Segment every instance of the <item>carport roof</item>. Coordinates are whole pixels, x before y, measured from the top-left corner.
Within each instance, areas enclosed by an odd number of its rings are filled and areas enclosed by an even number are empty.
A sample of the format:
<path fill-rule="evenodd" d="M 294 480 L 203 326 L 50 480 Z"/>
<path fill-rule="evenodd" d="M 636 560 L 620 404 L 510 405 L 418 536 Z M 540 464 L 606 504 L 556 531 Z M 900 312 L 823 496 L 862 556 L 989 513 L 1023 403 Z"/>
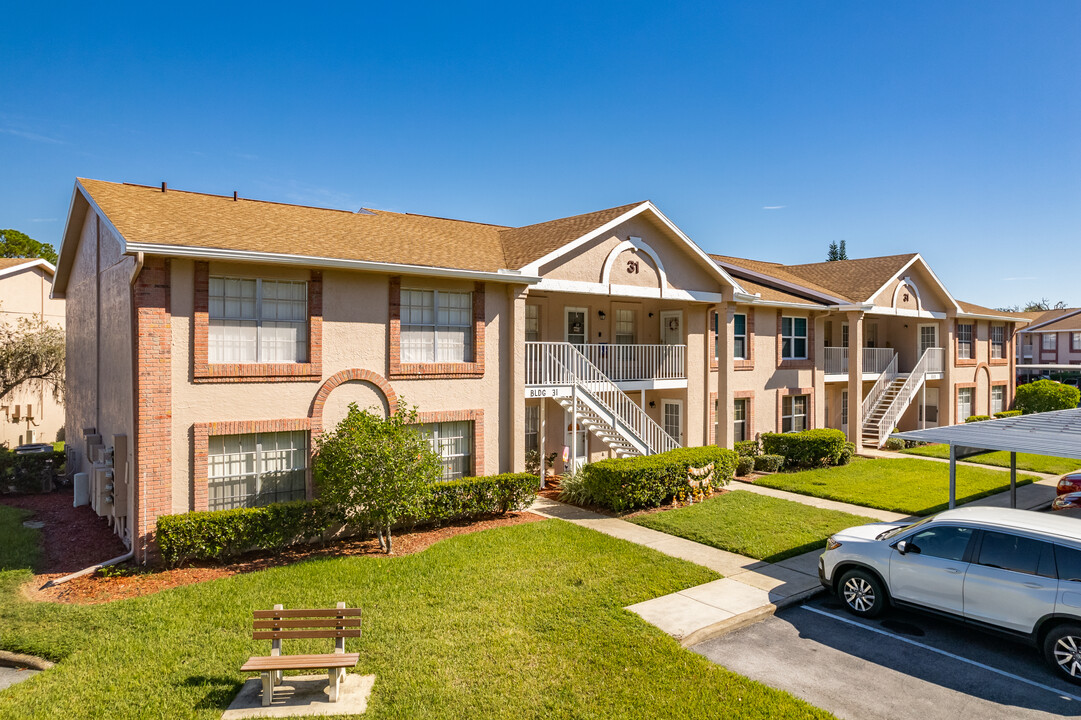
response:
<path fill-rule="evenodd" d="M 1018 452 L 1081 459 L 1081 408 L 1032 414 L 985 421 L 896 433 L 890 435 L 900 439 L 953 445 L 959 448 Z"/>

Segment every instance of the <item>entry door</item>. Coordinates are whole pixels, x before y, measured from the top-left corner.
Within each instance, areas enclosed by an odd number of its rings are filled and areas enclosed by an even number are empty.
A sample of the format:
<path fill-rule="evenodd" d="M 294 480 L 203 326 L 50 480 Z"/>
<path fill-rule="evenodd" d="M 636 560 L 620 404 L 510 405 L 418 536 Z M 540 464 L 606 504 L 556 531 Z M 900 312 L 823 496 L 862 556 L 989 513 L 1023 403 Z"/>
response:
<path fill-rule="evenodd" d="M 919 327 L 919 356 L 922 357 L 924 352 L 928 349 L 938 347 L 937 336 L 937 325 L 931 324 L 921 324 Z"/>
<path fill-rule="evenodd" d="M 996 625 L 1029 634 L 1039 620 L 1055 613 L 1059 582 L 1056 577 L 1054 550 L 1051 543 L 1039 540 L 1001 532 L 983 531 L 979 550 L 966 575 L 964 586 L 964 613 L 966 618 Z"/>
<path fill-rule="evenodd" d="M 841 429 L 847 436 L 848 430 L 848 390 L 842 391 L 841 406 Z"/>
<path fill-rule="evenodd" d="M 588 313 L 587 308 L 573 307 L 565 307 L 565 341 L 572 344 L 578 345 L 582 345 L 586 344 L 588 335 Z"/>
<path fill-rule="evenodd" d="M 683 445 L 682 428 L 683 402 L 680 400 L 662 400 L 662 426 L 665 431 L 682 446 Z"/>
<path fill-rule="evenodd" d="M 918 420 L 921 424 L 921 427 L 938 427 L 939 388 L 935 387 L 925 387 L 916 397 L 916 401 L 918 408 Z M 920 396 L 925 394 L 926 407 L 920 403 Z"/>
<path fill-rule="evenodd" d="M 890 588 L 892 596 L 898 600 L 915 603 L 960 616 L 964 610 L 963 594 L 965 577 L 969 564 L 964 559 L 967 548 L 975 532 L 970 528 L 938 525 L 924 529 L 904 539 L 910 548 L 903 554 L 894 548 L 890 557 Z"/>
<path fill-rule="evenodd" d="M 565 444 L 568 449 L 568 458 L 571 452 L 575 452 L 575 457 L 571 458 L 567 464 L 576 472 L 585 464 L 588 458 L 587 437 L 587 432 L 584 426 L 580 422 L 577 427 L 577 431 L 576 448 L 572 443 L 575 426 L 573 422 L 573 418 L 567 413 L 568 422 L 566 426 L 565 435 Z"/>
<path fill-rule="evenodd" d="M 661 331 L 660 335 L 663 344 L 672 345 L 679 345 L 684 343 L 682 327 L 682 311 L 666 311 L 660 313 Z"/>

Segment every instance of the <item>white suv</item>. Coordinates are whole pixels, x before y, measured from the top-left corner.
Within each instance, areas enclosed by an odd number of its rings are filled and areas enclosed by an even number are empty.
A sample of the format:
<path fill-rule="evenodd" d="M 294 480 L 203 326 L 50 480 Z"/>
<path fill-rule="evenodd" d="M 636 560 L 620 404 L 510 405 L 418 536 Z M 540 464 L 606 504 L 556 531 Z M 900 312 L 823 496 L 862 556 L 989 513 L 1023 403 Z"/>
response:
<path fill-rule="evenodd" d="M 1078 519 L 1028 511 L 991 508 L 966 508 L 941 513 L 912 524 L 882 523 L 853 527 L 831 536 L 819 561 L 819 574 L 823 585 L 837 594 L 849 612 L 866 617 L 875 617 L 889 605 L 913 607 L 960 619 L 967 624 L 1020 637 L 1038 646 L 1049 663 L 1066 679 L 1081 684 L 1081 523 Z"/>

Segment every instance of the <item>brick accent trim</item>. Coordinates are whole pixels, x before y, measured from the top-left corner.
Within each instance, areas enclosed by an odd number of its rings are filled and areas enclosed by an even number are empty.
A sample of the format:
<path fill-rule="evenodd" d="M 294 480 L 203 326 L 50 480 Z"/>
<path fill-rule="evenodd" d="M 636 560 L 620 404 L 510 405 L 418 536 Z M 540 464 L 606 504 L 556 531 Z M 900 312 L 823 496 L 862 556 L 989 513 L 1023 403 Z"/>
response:
<path fill-rule="evenodd" d="M 718 393 L 712 391 L 709 395 L 709 424 L 707 436 L 709 445 L 716 445 L 716 422 Z"/>
<path fill-rule="evenodd" d="M 389 362 L 388 377 L 392 379 L 450 379 L 483 377 L 485 366 L 485 330 L 486 326 L 485 303 L 485 283 L 479 282 L 474 283 L 473 298 L 473 362 L 463 363 L 401 363 L 401 276 L 391 276 L 389 283 Z"/>
<path fill-rule="evenodd" d="M 397 413 L 397 395 L 387 380 L 380 375 L 371 371 L 363 369 L 350 369 L 341 371 L 327 379 L 320 387 L 313 398 L 309 413 L 313 437 L 321 434 L 323 409 L 326 401 L 333 390 L 344 383 L 352 381 L 366 382 L 376 387 L 385 396 L 390 414 Z"/>
<path fill-rule="evenodd" d="M 284 419 L 198 423 L 193 424 L 192 459 L 192 478 L 190 511 L 204 511 L 208 509 L 208 449 L 210 436 L 311 430 L 311 422 L 308 417 L 298 419 Z M 312 497 L 311 473 L 309 468 L 307 483 L 307 496 Z M 308 457 L 310 461 L 312 446 L 309 437 Z"/>
<path fill-rule="evenodd" d="M 417 414 L 417 423 L 430 423 L 468 421 L 474 422 L 474 429 L 472 465 L 472 475 L 477 476 L 483 475 L 485 467 L 484 460 L 484 410 L 479 409 L 461 410 L 426 412 Z"/>
<path fill-rule="evenodd" d="M 813 386 L 804 388 L 781 388 L 777 391 L 776 418 L 776 432 L 782 432 L 783 424 L 783 398 L 791 396 L 805 395 L 809 397 L 806 410 L 807 418 L 805 429 L 813 429 L 815 426 L 815 394 Z"/>
<path fill-rule="evenodd" d="M 136 561 L 142 563 L 155 562 L 158 556 L 155 540 L 156 521 L 159 516 L 172 513 L 172 400 L 171 396 L 172 380 L 171 355 L 172 341 L 171 316 L 171 265 L 168 259 L 148 256 L 132 290 L 132 303 L 135 326 L 135 396 L 134 400 L 135 440 L 133 476 L 135 504 L 132 543 Z"/>
<path fill-rule="evenodd" d="M 960 417 L 959 406 L 960 389 L 969 388 L 973 389 L 972 398 L 972 414 L 977 414 L 977 401 L 976 394 L 977 382 L 967 382 L 965 383 L 954 383 L 954 424 L 959 424 L 964 423 L 967 418 Z"/>
<path fill-rule="evenodd" d="M 209 314 L 209 264 L 204 261 L 196 261 L 194 271 L 193 366 L 193 383 L 220 383 L 313 381 L 322 377 L 322 336 L 323 290 L 322 271 L 311 270 L 307 289 L 309 324 L 309 362 L 302 363 L 209 363 L 208 356 Z"/>
<path fill-rule="evenodd" d="M 776 359 L 778 369 L 813 369 L 815 365 L 815 323 L 813 317 L 807 316 L 807 359 L 782 359 L 782 318 L 786 316 L 782 310 L 778 310 L 776 316 Z M 801 315 L 787 315 L 787 317 L 805 317 Z"/>
<path fill-rule="evenodd" d="M 733 359 L 733 369 L 738 371 L 741 370 L 752 370 L 754 367 L 754 329 L 755 325 L 754 320 L 756 312 L 754 308 L 749 308 L 744 312 L 735 314 L 743 314 L 746 318 L 746 359 Z"/>
<path fill-rule="evenodd" d="M 1009 364 L 1010 338 L 1011 330 L 1010 326 L 1004 323 L 989 323 L 988 329 L 987 350 L 988 363 L 992 366 L 1005 366 Z M 998 359 L 992 357 L 993 340 L 992 336 L 994 327 L 1002 327 L 1003 331 L 1003 357 Z"/>
<path fill-rule="evenodd" d="M 969 322 L 962 322 L 955 320 L 954 323 L 953 343 L 954 367 L 973 367 L 977 365 L 976 353 L 977 345 L 977 335 L 978 325 L 975 321 Z M 971 336 L 972 358 L 961 358 L 959 355 L 959 339 L 958 328 L 962 325 L 971 325 L 972 329 Z"/>

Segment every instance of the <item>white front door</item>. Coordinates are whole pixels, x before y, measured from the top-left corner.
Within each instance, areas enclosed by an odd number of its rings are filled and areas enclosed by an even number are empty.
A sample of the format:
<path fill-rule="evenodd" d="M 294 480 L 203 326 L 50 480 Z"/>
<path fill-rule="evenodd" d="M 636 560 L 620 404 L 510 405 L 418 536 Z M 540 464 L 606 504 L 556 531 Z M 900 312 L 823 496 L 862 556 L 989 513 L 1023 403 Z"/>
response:
<path fill-rule="evenodd" d="M 567 412 L 568 421 L 565 427 L 565 442 L 568 460 L 565 467 L 572 472 L 576 472 L 588 461 L 588 434 L 584 426 L 579 423 L 577 427 L 577 435 L 575 439 L 575 427 L 572 416 Z"/>
<path fill-rule="evenodd" d="M 586 344 L 588 336 L 588 312 L 587 308 L 575 307 L 565 307 L 565 341 L 577 345 L 582 345 Z"/>
<path fill-rule="evenodd" d="M 937 325 L 933 324 L 920 324 L 918 329 L 919 335 L 919 357 L 922 357 L 924 352 L 928 349 L 938 347 L 937 336 Z"/>
<path fill-rule="evenodd" d="M 682 427 L 683 404 L 682 400 L 662 400 L 662 426 L 666 433 L 676 440 L 679 445 L 683 446 Z"/>
<path fill-rule="evenodd" d="M 672 345 L 679 345 L 684 343 L 682 327 L 682 311 L 665 311 L 660 313 L 661 331 L 660 335 L 663 344 Z"/>
<path fill-rule="evenodd" d="M 917 396 L 916 400 L 918 407 L 918 420 L 920 428 L 929 427 L 938 427 L 939 388 L 935 387 L 924 387 Z M 926 405 L 921 404 L 921 396 Z"/>

